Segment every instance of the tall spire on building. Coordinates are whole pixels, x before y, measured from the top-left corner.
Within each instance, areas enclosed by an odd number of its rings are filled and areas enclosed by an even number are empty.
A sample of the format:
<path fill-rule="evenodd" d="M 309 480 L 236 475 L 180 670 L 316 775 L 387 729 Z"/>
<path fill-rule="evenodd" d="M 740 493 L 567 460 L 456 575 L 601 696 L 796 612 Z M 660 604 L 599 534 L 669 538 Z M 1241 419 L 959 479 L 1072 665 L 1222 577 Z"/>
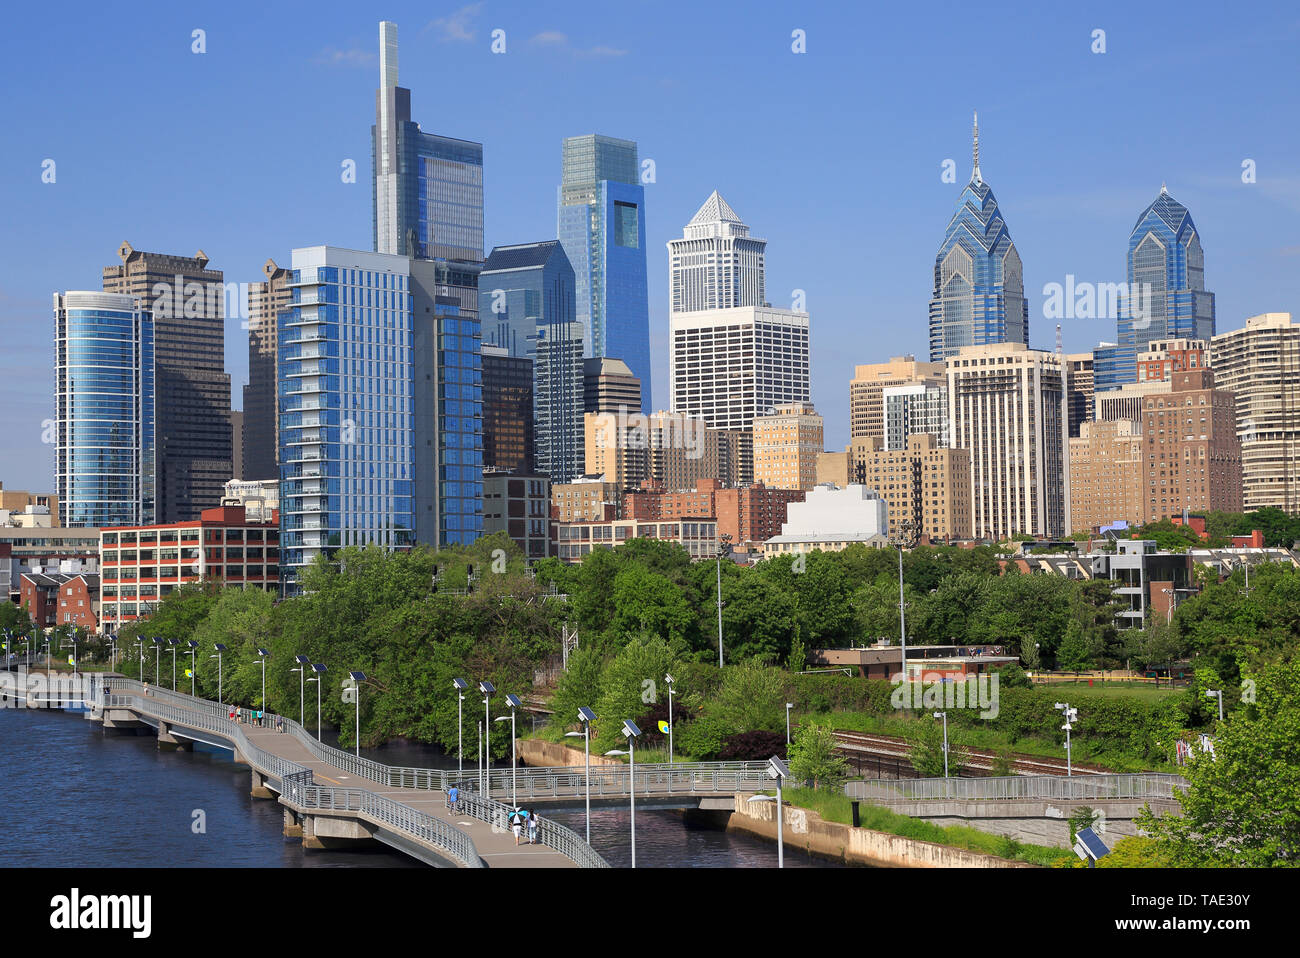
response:
<path fill-rule="evenodd" d="M 973 136 L 973 168 L 972 179 L 976 182 L 981 182 L 982 178 L 980 170 L 979 153 L 979 137 L 978 116 L 977 111 L 974 113 Z"/>
<path fill-rule="evenodd" d="M 381 88 L 395 87 L 398 83 L 398 51 L 397 28 L 395 23 L 388 21 L 380 21 L 380 58 Z"/>

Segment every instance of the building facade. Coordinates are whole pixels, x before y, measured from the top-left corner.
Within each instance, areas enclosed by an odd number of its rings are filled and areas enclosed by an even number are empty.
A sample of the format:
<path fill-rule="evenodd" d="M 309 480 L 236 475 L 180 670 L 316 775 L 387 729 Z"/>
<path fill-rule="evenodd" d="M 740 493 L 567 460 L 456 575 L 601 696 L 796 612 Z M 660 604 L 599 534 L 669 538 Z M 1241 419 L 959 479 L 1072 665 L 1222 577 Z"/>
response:
<path fill-rule="evenodd" d="M 852 545 L 860 544 L 875 548 L 887 545 L 888 509 L 884 501 L 872 490 L 858 484 L 851 484 L 843 489 L 820 485 L 807 493 L 804 501 L 790 503 L 787 507 L 787 520 L 782 526 L 780 534 L 769 538 L 764 545 L 765 556 L 818 551 L 841 551 Z"/>
<path fill-rule="evenodd" d="M 1112 421 L 1084 421 L 1080 427 L 1080 436 L 1069 439 L 1070 503 L 1071 532 L 1099 530 L 1118 521 L 1140 526 L 1147 521 L 1146 497 L 1144 485 L 1145 446 L 1141 420 L 1120 419 Z"/>
<path fill-rule="evenodd" d="M 1065 386 L 1061 355 L 1029 349 L 1017 343 L 968 347 L 947 360 L 950 432 L 953 445 L 970 451 L 973 537 L 1001 541 L 1021 533 L 1051 539 L 1067 533 L 1067 495 Z"/>
<path fill-rule="evenodd" d="M 892 358 L 884 363 L 857 365 L 849 387 L 850 415 L 850 439 L 871 438 L 886 443 L 887 437 L 884 391 L 889 388 L 907 386 L 946 386 L 946 371 L 943 363 L 917 362 L 912 354 Z"/>
<path fill-rule="evenodd" d="M 1065 365 L 1067 385 L 1067 415 L 1070 438 L 1079 437 L 1081 423 L 1094 419 L 1095 410 L 1094 393 L 1093 354 L 1089 352 L 1065 355 Z"/>
<path fill-rule="evenodd" d="M 584 399 L 583 404 L 584 415 L 588 413 L 634 413 L 642 410 L 642 383 L 627 364 L 620 359 L 608 357 L 594 357 L 583 360 Z"/>
<path fill-rule="evenodd" d="M 641 382 L 645 409 L 651 409 L 651 374 L 645 232 L 645 203 L 636 142 L 592 134 L 563 140 L 562 182 L 558 190 L 557 234 L 575 273 L 576 320 L 584 329 L 584 357 L 619 357 Z"/>
<path fill-rule="evenodd" d="M 640 490 L 626 494 L 623 511 L 627 518 L 654 520 L 677 519 L 707 515 L 717 519 L 719 536 L 725 536 L 734 547 L 743 548 L 760 545 L 780 531 L 787 518 L 788 503 L 803 501 L 805 493 L 798 490 L 767 488 L 762 482 L 736 488 L 725 488 L 715 479 L 700 479 L 691 490 L 668 491 L 662 484 L 652 480 L 645 482 Z"/>
<path fill-rule="evenodd" d="M 156 514 L 156 373 L 153 318 L 137 296 L 75 291 L 54 295 L 56 373 L 56 487 L 66 527 L 81 527 L 152 521 Z"/>
<path fill-rule="evenodd" d="M 122 263 L 103 268 L 103 291 L 138 297 L 152 319 L 156 434 L 155 519 L 162 522 L 190 520 L 220 500 L 224 484 L 233 473 L 233 443 L 230 376 L 225 372 L 224 327 L 227 312 L 238 313 L 238 284 L 225 285 L 221 271 L 209 269 L 207 256 L 200 250 L 192 257 L 140 252 L 124 241 L 117 251 Z"/>
<path fill-rule="evenodd" d="M 1242 512 L 1242 450 L 1237 436 L 1235 398 L 1231 392 L 1215 388 L 1215 373 L 1205 368 L 1173 373 L 1170 393 L 1144 399 L 1143 431 L 1146 442 L 1144 466 L 1148 521 L 1181 515 L 1186 511 Z"/>
<path fill-rule="evenodd" d="M 930 361 L 940 362 L 971 346 L 1007 343 L 1029 344 L 1028 302 L 1024 294 L 1023 267 L 996 200 L 981 174 L 978 121 L 976 116 L 973 138 L 973 173 L 959 199 L 958 208 L 949 223 L 935 261 L 933 291 L 929 309 Z"/>
<path fill-rule="evenodd" d="M 670 312 L 674 314 L 750 306 L 766 306 L 765 285 L 765 240 L 749 236 L 749 228 L 715 189 L 684 229 L 683 237 L 668 241 L 670 276 Z"/>
<path fill-rule="evenodd" d="M 907 449 L 910 436 L 924 434 L 932 436 L 940 447 L 949 445 L 947 389 L 946 382 L 934 383 L 915 382 L 886 388 L 881 393 L 885 422 L 884 449 L 899 451 Z"/>
<path fill-rule="evenodd" d="M 257 480 L 278 478 L 278 413 L 276 397 L 277 383 L 277 314 L 290 303 L 289 270 L 268 259 L 263 267 L 264 281 L 248 284 L 249 382 L 243 388 L 243 415 L 241 432 L 235 440 L 242 444 L 242 473 L 234 478 Z"/>
<path fill-rule="evenodd" d="M 21 575 L 20 601 L 27 609 L 30 621 L 41 630 L 69 625 L 97 634 L 99 627 L 101 577 L 95 573 L 32 573 Z M 51 654 L 61 656 L 63 651 L 55 649 Z"/>
<path fill-rule="evenodd" d="M 533 363 L 529 358 L 510 356 L 505 348 L 486 344 L 482 348 L 483 412 L 483 459 L 485 471 L 532 473 L 534 466 L 535 433 L 533 419 Z"/>
<path fill-rule="evenodd" d="M 550 484 L 550 516 L 560 522 L 593 521 L 622 517 L 623 507 L 623 488 L 603 475 L 595 474 L 580 477 L 570 482 Z"/>
<path fill-rule="evenodd" d="M 753 421 L 754 481 L 776 489 L 808 491 L 816 485 L 817 456 L 824 451 L 824 419 L 816 412 L 812 403 L 804 402 L 778 406 L 766 415 L 756 416 Z"/>
<path fill-rule="evenodd" d="M 3 481 L 0 481 L 0 511 L 8 511 L 16 513 L 22 513 L 29 507 L 45 508 L 49 514 L 51 527 L 58 528 L 60 524 L 59 499 L 58 495 L 53 493 L 32 493 L 21 490 L 5 490 Z"/>
<path fill-rule="evenodd" d="M 1249 511 L 1271 506 L 1292 514 L 1300 513 L 1300 327 L 1289 313 L 1270 313 L 1247 318 L 1244 328 L 1214 336 L 1210 349 L 1216 384 L 1234 394 L 1236 407 L 1236 431 L 1242 450 L 1243 508 Z"/>
<path fill-rule="evenodd" d="M 875 439 L 854 439 L 845 455 L 851 460 L 847 482 L 861 484 L 875 491 L 887 506 L 889 519 L 887 533 L 891 537 L 938 543 L 972 538 L 971 455 L 968 450 L 944 447 L 932 434 L 916 433 L 908 437 L 906 446 L 901 449 L 886 449 Z M 900 523 L 905 520 L 911 524 L 905 537 Z"/>
<path fill-rule="evenodd" d="M 483 476 L 483 532 L 485 536 L 501 531 L 506 533 L 519 547 L 529 562 L 554 554 L 551 545 L 551 507 L 549 478 L 541 474 L 510 473 L 485 469 Z"/>
<path fill-rule="evenodd" d="M 616 519 L 556 524 L 557 554 L 561 560 L 570 563 L 578 563 L 595 549 L 614 548 L 636 538 L 656 539 L 677 544 L 686 549 L 693 561 L 715 558 L 720 550 L 716 523 L 712 518 L 702 517 L 662 522 L 625 519 Z"/>

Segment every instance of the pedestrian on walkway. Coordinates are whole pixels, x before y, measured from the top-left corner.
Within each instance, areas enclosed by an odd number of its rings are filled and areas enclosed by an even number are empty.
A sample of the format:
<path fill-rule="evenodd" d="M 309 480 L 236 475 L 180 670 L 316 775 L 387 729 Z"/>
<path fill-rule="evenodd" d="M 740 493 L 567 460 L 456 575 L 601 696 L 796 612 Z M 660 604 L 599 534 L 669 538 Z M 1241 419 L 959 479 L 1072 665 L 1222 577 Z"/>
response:
<path fill-rule="evenodd" d="M 527 819 L 529 844 L 536 844 L 537 842 L 539 827 L 538 816 L 534 813 L 529 813 Z"/>
<path fill-rule="evenodd" d="M 517 809 L 511 817 L 512 829 L 514 833 L 516 846 L 520 845 L 520 840 L 522 836 L 522 817 L 521 810 Z"/>
<path fill-rule="evenodd" d="M 277 716 L 276 720 L 277 730 L 279 733 L 283 733 L 284 729 L 283 724 L 283 716 Z"/>

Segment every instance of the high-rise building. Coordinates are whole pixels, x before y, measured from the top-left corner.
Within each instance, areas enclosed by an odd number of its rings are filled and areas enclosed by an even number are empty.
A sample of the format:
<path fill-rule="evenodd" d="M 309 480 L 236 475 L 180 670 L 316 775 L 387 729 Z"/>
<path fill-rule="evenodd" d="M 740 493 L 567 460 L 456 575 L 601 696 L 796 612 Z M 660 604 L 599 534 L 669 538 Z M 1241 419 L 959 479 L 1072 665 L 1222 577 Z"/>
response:
<path fill-rule="evenodd" d="M 715 189 L 684 229 L 683 238 L 668 241 L 670 265 L 670 312 L 674 314 L 748 306 L 766 306 L 765 289 L 765 254 L 766 240 L 750 237 L 749 228 Z"/>
<path fill-rule="evenodd" d="M 1211 357 L 1217 385 L 1234 393 L 1236 406 L 1236 432 L 1241 443 L 1243 478 L 1243 506 L 1247 511 L 1272 506 L 1293 514 L 1300 513 L 1300 324 L 1294 324 L 1290 313 L 1269 313 L 1247 318 L 1244 328 L 1216 335 L 1211 342 Z"/>
<path fill-rule="evenodd" d="M 1069 437 L 1079 437 L 1081 423 L 1094 419 L 1094 403 L 1093 354 L 1089 352 L 1065 355 L 1065 364 L 1067 383 L 1067 415 L 1069 427 Z"/>
<path fill-rule="evenodd" d="M 153 320 L 138 296 L 73 290 L 54 296 L 56 363 L 56 488 L 65 527 L 96 527 L 154 522 L 155 512 L 155 420 L 156 388 Z"/>
<path fill-rule="evenodd" d="M 583 329 L 575 320 L 574 273 L 559 240 L 494 247 L 479 276 L 479 297 L 483 342 L 505 348 L 510 356 L 532 359 L 534 380 L 533 397 L 535 428 L 535 469 L 551 477 L 552 482 L 565 482 L 583 473 Z"/>
<path fill-rule="evenodd" d="M 519 547 L 529 561 L 544 558 L 553 553 L 553 544 L 551 536 L 550 484 L 548 476 L 521 472 L 516 473 L 485 469 L 483 476 L 483 534 L 487 536 L 503 530 Z"/>
<path fill-rule="evenodd" d="M 243 422 L 242 435 L 236 434 L 236 440 L 243 446 L 243 472 L 247 475 L 236 477 L 257 480 L 278 477 L 278 417 L 276 396 L 277 318 L 279 311 L 289 304 L 291 293 L 288 281 L 290 271 L 268 258 L 263 267 L 264 281 L 248 285 L 249 344 L 249 382 L 243 389 Z"/>
<path fill-rule="evenodd" d="M 562 182 L 558 190 L 558 236 L 575 274 L 576 321 L 583 325 L 585 357 L 619 357 L 641 382 L 646 410 L 651 408 L 651 374 L 645 232 L 644 189 L 640 182 L 637 143 L 593 134 L 563 140 Z"/>
<path fill-rule="evenodd" d="M 1019 342 L 968 347 L 947 360 L 950 436 L 953 446 L 971 451 L 971 498 L 974 538 L 1000 540 L 1021 534 L 1056 538 L 1066 533 L 1066 503 L 1067 495 L 1065 390 L 1063 363 L 1061 355 L 1029 349 Z"/>
<path fill-rule="evenodd" d="M 1188 510 L 1242 512 L 1242 454 L 1237 435 L 1235 400 L 1232 393 L 1215 387 L 1215 374 L 1210 368 L 1173 372 L 1169 394 L 1149 396 L 1143 400 L 1143 430 L 1146 441 L 1145 458 L 1146 513 L 1148 521 L 1177 516 Z"/>
<path fill-rule="evenodd" d="M 398 86 L 398 48 L 396 23 L 380 22 L 380 86 L 376 94 L 376 122 L 372 129 L 372 211 L 373 247 L 376 252 L 411 256 L 416 259 L 483 260 L 483 144 L 423 132 L 411 119 L 410 90 Z"/>
<path fill-rule="evenodd" d="M 1145 463 L 1142 424 L 1129 418 L 1110 421 L 1085 421 L 1080 424 L 1080 435 L 1069 439 L 1070 497 L 1070 517 L 1073 528 L 1067 532 L 1093 531 L 1120 521 L 1142 526 L 1147 520 L 1143 475 Z"/>
<path fill-rule="evenodd" d="M 887 436 L 883 391 L 888 388 L 907 385 L 938 386 L 947 384 L 944 363 L 917 362 L 912 354 L 892 358 L 887 362 L 855 366 L 854 376 L 850 383 L 850 438 L 873 438 L 885 443 Z"/>
<path fill-rule="evenodd" d="M 848 458 L 846 483 L 862 484 L 875 491 L 888 507 L 889 535 L 901 536 L 900 522 L 909 521 L 910 531 L 923 542 L 941 542 L 972 538 L 971 475 L 971 454 L 967 449 L 946 448 L 931 434 L 915 433 L 908 436 L 905 447 L 898 449 L 885 449 L 877 438 L 855 439 L 843 455 Z M 822 461 L 833 469 L 834 459 Z"/>
<path fill-rule="evenodd" d="M 782 405 L 753 420 L 754 481 L 775 489 L 808 491 L 816 485 L 817 458 L 824 450 L 824 421 L 809 401 Z"/>
<path fill-rule="evenodd" d="M 1163 184 L 1159 195 L 1140 215 L 1129 237 L 1127 261 L 1127 287 L 1118 298 L 1118 343 L 1096 349 L 1095 376 L 1097 392 L 1114 389 L 1137 380 L 1136 359 L 1153 340 L 1186 339 L 1210 340 L 1215 334 L 1215 296 L 1204 288 L 1204 256 L 1198 232 L 1186 207 L 1172 198 Z"/>
<path fill-rule="evenodd" d="M 966 347 L 989 344 L 1014 343 L 1029 344 L 1028 303 L 1024 294 L 1023 267 L 997 203 L 980 170 L 979 131 L 976 117 L 973 138 L 973 167 L 971 179 L 960 194 L 958 208 L 949 223 L 935 261 L 933 293 L 929 309 L 930 361 L 939 363 Z"/>
<path fill-rule="evenodd" d="M 949 445 L 947 387 L 945 381 L 940 383 L 924 382 L 912 382 L 883 389 L 880 398 L 884 408 L 885 430 L 884 448 L 888 450 L 906 450 L 911 435 L 930 434 L 941 448 Z"/>
<path fill-rule="evenodd" d="M 189 257 L 135 251 L 126 241 L 118 248 L 121 264 L 103 268 L 103 291 L 137 297 L 152 316 L 155 361 L 156 433 L 155 521 L 162 523 L 196 520 L 202 510 L 218 505 L 233 468 L 233 439 L 231 423 L 231 383 L 224 365 L 224 317 L 232 290 L 224 284 L 222 271 L 207 269 L 208 257 L 201 251 Z M 240 306 L 230 303 L 232 313 Z"/>
<path fill-rule="evenodd" d="M 628 365 L 619 359 L 598 357 L 585 359 L 583 365 L 584 387 L 583 413 L 618 413 L 621 409 L 629 414 L 642 410 L 642 383 L 632 372 Z"/>
<path fill-rule="evenodd" d="M 341 546 L 374 544 L 401 549 L 414 543 L 415 351 L 408 257 L 314 246 L 292 251 L 292 304 L 279 314 L 280 488 L 282 568 L 287 591 L 293 591 L 301 571 L 319 555 L 331 556 Z"/>
<path fill-rule="evenodd" d="M 725 485 L 738 484 L 741 452 L 736 431 L 708 429 L 701 418 L 679 413 L 660 411 L 648 416 L 610 412 L 584 414 L 586 475 L 603 475 L 622 489 L 637 489 L 646 480 L 656 481 L 673 490 L 688 488 L 701 479 L 717 479 Z"/>
<path fill-rule="evenodd" d="M 533 416 L 533 363 L 528 357 L 511 357 L 503 346 L 483 345 L 482 350 L 484 470 L 525 474 L 533 473 L 535 438 Z"/>

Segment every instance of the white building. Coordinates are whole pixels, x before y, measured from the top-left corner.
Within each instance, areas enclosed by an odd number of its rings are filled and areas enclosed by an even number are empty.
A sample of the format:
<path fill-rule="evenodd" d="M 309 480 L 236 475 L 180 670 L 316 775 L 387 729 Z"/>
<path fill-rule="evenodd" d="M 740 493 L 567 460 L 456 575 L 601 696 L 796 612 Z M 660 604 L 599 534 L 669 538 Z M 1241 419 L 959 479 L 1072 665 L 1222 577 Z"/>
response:
<path fill-rule="evenodd" d="M 802 502 L 790 502 L 787 506 L 787 518 L 780 535 L 768 539 L 764 545 L 765 556 L 816 551 L 841 551 L 850 545 L 860 543 L 874 548 L 888 545 L 888 506 L 876 492 L 858 484 L 850 484 L 845 489 L 825 482 L 813 488 Z"/>
<path fill-rule="evenodd" d="M 671 313 L 688 312 L 742 306 L 762 306 L 766 304 L 764 285 L 765 240 L 750 237 L 748 227 L 715 190 L 686 226 L 682 238 L 669 241 Z"/>
<path fill-rule="evenodd" d="M 225 484 L 225 501 L 245 506 L 247 519 L 258 521 L 270 520 L 273 511 L 279 508 L 279 479 L 253 480 L 232 479 Z"/>
<path fill-rule="evenodd" d="M 892 451 L 907 449 L 909 436 L 924 433 L 935 436 L 937 446 L 949 447 L 947 384 L 916 381 L 902 385 L 883 388 L 881 396 L 884 409 L 885 435 L 884 449 Z"/>
<path fill-rule="evenodd" d="M 947 360 L 950 441 L 953 447 L 970 450 L 973 536 L 998 541 L 1021 533 L 1048 539 L 1066 534 L 1067 471 L 1067 426 L 1062 356 L 1032 349 L 1016 342 L 966 347 Z"/>

